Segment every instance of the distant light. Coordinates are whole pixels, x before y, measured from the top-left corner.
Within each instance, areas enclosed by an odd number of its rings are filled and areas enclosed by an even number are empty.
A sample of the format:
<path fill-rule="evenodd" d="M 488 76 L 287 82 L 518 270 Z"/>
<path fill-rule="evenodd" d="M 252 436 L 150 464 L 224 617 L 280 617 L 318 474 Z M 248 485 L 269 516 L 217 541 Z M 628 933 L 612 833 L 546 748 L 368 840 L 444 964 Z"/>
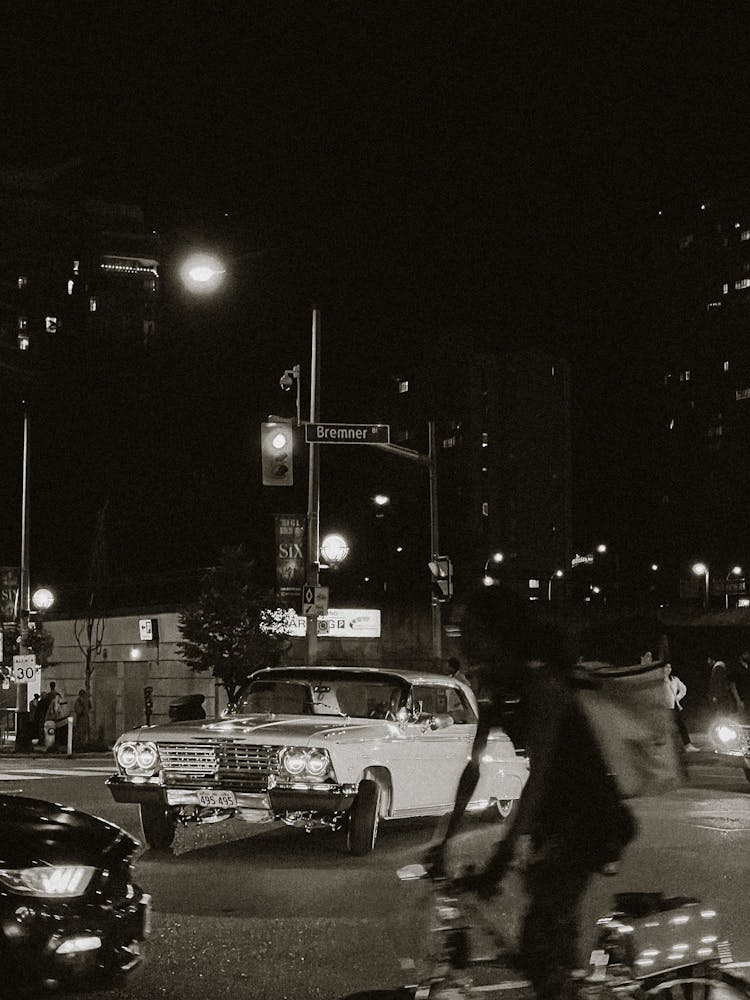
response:
<path fill-rule="evenodd" d="M 403 546 L 400 546 L 400 545 L 396 547 L 396 551 L 399 553 L 403 552 Z"/>
<path fill-rule="evenodd" d="M 378 506 L 382 507 L 387 506 L 390 502 L 390 498 L 386 495 L 382 494 L 378 494 L 373 497 L 373 502 Z"/>
<path fill-rule="evenodd" d="M 692 565 L 692 572 L 696 575 L 706 575 L 708 572 L 708 568 L 704 562 L 698 562 Z"/>
<path fill-rule="evenodd" d="M 142 655 L 142 651 L 141 651 L 140 647 L 131 647 L 129 651 L 129 659 L 134 660 L 141 659 Z"/>
<path fill-rule="evenodd" d="M 740 565 L 735 565 L 731 570 L 731 574 L 737 576 L 741 576 L 743 572 L 742 567 L 738 566 Z"/>
<path fill-rule="evenodd" d="M 564 574 L 563 570 L 559 569 L 557 569 L 553 575 L 557 578 L 562 578 Z"/>
<path fill-rule="evenodd" d="M 482 582 L 484 586 L 489 587 L 495 584 L 496 582 L 494 578 L 488 575 L 486 575 L 482 578 Z"/>
<path fill-rule="evenodd" d="M 605 554 L 607 551 L 607 545 L 603 543 L 600 543 L 596 548 L 597 553 L 601 554 Z"/>
<path fill-rule="evenodd" d="M 504 558 L 504 553 L 497 551 L 492 554 L 491 559 L 494 563 L 499 563 L 503 562 Z"/>
<path fill-rule="evenodd" d="M 658 571 L 659 567 L 657 563 L 652 563 L 651 566 L 651 570 L 655 572 Z"/>
<path fill-rule="evenodd" d="M 602 589 L 598 586 L 592 586 L 591 589 L 594 594 L 600 594 Z"/>

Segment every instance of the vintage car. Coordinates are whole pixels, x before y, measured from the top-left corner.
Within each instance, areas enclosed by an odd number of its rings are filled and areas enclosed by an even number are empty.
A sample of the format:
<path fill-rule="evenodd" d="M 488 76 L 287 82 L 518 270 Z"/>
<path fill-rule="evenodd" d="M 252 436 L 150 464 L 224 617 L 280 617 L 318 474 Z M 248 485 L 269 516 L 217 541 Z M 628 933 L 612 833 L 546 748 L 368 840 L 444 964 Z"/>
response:
<path fill-rule="evenodd" d="M 123 734 L 113 746 L 117 772 L 106 782 L 116 802 L 139 803 L 144 838 L 153 849 L 170 849 L 178 824 L 214 822 L 234 816 L 251 823 L 278 821 L 308 830 L 321 826 L 346 829 L 348 850 L 363 855 L 374 849 L 380 820 L 439 815 L 451 810 L 458 781 L 468 757 L 477 724 L 477 703 L 470 686 L 444 675 L 396 669 L 349 666 L 298 666 L 260 670 L 252 675 L 233 712 L 217 718 L 142 727 Z M 502 730 L 493 730 L 481 764 L 481 777 L 469 808 L 502 820 L 509 815 L 526 781 L 529 766 Z"/>
<path fill-rule="evenodd" d="M 2 978 L 0 996 L 37 997 L 44 991 L 61 987 L 75 990 L 114 983 L 141 965 L 142 944 L 149 931 L 151 900 L 133 881 L 132 858 L 140 845 L 121 828 L 73 808 L 18 795 L 0 794 L 0 966 Z"/>

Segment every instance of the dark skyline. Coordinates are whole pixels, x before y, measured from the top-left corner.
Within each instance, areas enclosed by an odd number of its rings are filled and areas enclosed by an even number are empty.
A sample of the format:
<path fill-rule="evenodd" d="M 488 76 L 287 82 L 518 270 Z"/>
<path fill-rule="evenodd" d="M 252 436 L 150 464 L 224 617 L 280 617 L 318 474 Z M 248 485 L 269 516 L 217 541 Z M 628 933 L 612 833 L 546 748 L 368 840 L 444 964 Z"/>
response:
<path fill-rule="evenodd" d="M 209 386 L 204 413 L 175 412 L 168 433 L 194 441 L 198 454 L 211 452 L 211 426 L 221 426 L 228 438 L 216 453 L 230 456 L 259 411 L 272 412 L 278 371 L 305 356 L 309 342 L 308 307 L 313 298 L 324 308 L 326 404 L 332 416 L 356 414 L 359 388 L 367 375 L 425 355 L 444 331 L 469 330 L 478 346 L 496 349 L 536 343 L 571 359 L 579 477 L 578 522 L 605 531 L 615 491 L 619 516 L 629 503 L 628 486 L 617 479 L 622 458 L 640 447 L 628 416 L 649 400 L 638 398 L 643 372 L 655 331 L 648 296 L 647 249 L 658 208 L 749 164 L 747 29 L 738 9 L 718 5 L 696 12 L 681 4 L 630 4 L 625 10 L 503 3 L 397 4 L 74 4 L 30 2 L 15 10 L 8 29 L 3 164 L 20 169 L 81 160 L 65 181 L 72 191 L 95 191 L 108 198 L 140 204 L 165 241 L 161 275 L 167 292 L 183 245 L 200 240 L 238 254 L 273 248 L 235 281 L 236 298 L 212 307 L 173 302 L 180 329 L 190 334 L 183 361 L 203 364 Z M 156 440 L 142 450 L 146 461 L 164 445 Z"/>

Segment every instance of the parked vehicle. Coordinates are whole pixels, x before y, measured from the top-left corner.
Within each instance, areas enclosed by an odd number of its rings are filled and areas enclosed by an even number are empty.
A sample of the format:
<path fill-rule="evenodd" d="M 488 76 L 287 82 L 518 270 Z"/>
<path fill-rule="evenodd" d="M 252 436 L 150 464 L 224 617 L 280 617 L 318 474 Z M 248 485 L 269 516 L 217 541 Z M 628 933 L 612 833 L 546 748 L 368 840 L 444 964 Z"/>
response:
<path fill-rule="evenodd" d="M 301 666 L 257 671 L 243 691 L 233 714 L 211 719 L 170 723 L 130 730 L 117 740 L 114 749 L 117 772 L 107 782 L 115 801 L 139 804 L 144 838 L 153 849 L 170 849 L 178 824 L 216 822 L 234 816 L 251 823 L 278 821 L 308 830 L 318 827 L 346 828 L 348 850 L 361 855 L 374 849 L 380 820 L 443 814 L 452 808 L 457 784 L 470 750 L 477 723 L 477 703 L 470 686 L 449 676 L 415 671 L 348 666 Z M 494 729 L 482 761 L 481 777 L 469 808 L 502 820 L 510 814 L 528 776 L 528 761 L 517 753 L 507 734 Z"/>
<path fill-rule="evenodd" d="M 139 844 L 121 828 L 70 807 L 16 795 L 0 794 L 0 966 L 4 996 L 38 996 L 44 988 L 102 985 L 116 981 L 139 966 L 142 959 L 142 944 L 149 931 L 151 899 L 133 881 L 132 858 Z"/>
<path fill-rule="evenodd" d="M 719 719 L 710 726 L 710 738 L 716 753 L 731 756 L 740 759 L 746 778 L 750 782 L 750 724 L 733 717 L 726 716 Z"/>

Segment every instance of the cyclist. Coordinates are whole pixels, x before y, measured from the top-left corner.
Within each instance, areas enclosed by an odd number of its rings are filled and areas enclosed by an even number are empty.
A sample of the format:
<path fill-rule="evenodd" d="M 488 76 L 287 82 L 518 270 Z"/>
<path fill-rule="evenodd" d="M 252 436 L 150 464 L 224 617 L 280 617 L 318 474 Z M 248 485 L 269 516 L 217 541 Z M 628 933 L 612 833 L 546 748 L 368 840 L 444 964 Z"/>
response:
<path fill-rule="evenodd" d="M 428 853 L 428 863 L 438 870 L 442 867 L 445 847 L 457 830 L 479 776 L 479 765 L 491 726 L 501 724 L 517 745 L 527 748 L 531 772 L 506 836 L 499 842 L 485 869 L 472 878 L 473 887 L 486 899 L 494 895 L 519 845 L 519 838 L 527 835 L 529 850 L 523 878 L 529 903 L 522 925 L 519 958 L 539 1000 L 561 1000 L 573 996 L 572 971 L 576 968 L 580 904 L 593 874 L 616 863 L 636 830 L 635 820 L 620 796 L 576 699 L 564 641 L 553 627 L 540 625 L 531 619 L 526 603 L 504 586 L 483 588 L 468 604 L 462 627 L 462 644 L 468 663 L 478 665 L 480 716 L 471 756 L 459 782 L 454 808 L 442 840 Z M 510 716 L 506 707 L 515 704 L 517 709 Z"/>

